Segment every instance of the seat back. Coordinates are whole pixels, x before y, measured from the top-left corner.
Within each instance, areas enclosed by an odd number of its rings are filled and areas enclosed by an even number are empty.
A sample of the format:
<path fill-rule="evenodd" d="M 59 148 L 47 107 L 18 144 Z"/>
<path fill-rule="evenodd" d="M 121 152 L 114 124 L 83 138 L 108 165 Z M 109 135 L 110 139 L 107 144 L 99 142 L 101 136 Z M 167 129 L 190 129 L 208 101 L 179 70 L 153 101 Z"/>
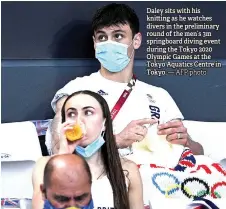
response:
<path fill-rule="evenodd" d="M 0 125 L 1 130 L 0 134 L 1 134 L 0 140 L 1 140 L 1 163 L 2 189 L 2 198 L 31 198 L 33 190 L 32 185 L 32 171 L 35 164 L 38 159 L 42 156 L 41 149 L 38 136 L 36 130 L 35 125 L 31 122 L 17 122 L 13 123 L 6 123 Z"/>

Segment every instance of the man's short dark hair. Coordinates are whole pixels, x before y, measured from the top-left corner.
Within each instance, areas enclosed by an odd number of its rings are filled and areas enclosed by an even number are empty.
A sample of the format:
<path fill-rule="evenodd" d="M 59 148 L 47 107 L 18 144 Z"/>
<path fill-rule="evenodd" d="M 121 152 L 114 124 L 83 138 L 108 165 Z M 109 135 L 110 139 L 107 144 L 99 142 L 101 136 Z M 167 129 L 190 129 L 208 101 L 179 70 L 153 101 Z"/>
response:
<path fill-rule="evenodd" d="M 93 18 L 92 23 L 92 29 L 93 33 L 97 30 L 104 27 L 107 27 L 115 25 L 123 24 L 128 24 L 132 30 L 132 34 L 133 36 L 139 32 L 139 19 L 136 14 L 134 10 L 127 5 L 126 4 L 122 4 L 112 3 L 98 9 Z"/>
<path fill-rule="evenodd" d="M 43 184 L 45 189 L 47 189 L 50 185 L 52 174 L 54 171 L 54 157 L 52 157 L 47 163 L 44 170 Z M 79 156 L 82 160 L 84 168 L 87 173 L 89 180 L 90 185 L 92 182 L 92 177 L 90 169 L 88 164 L 85 160 L 85 159 L 78 155 L 76 156 Z"/>

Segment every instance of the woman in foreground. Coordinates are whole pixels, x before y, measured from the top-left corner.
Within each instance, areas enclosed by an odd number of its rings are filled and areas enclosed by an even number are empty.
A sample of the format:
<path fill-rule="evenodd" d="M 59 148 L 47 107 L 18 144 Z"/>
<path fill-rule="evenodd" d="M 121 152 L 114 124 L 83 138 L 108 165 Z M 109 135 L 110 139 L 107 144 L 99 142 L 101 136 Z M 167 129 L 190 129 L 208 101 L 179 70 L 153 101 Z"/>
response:
<path fill-rule="evenodd" d="M 89 165 L 92 175 L 92 195 L 94 204 L 94 208 L 103 208 L 101 207 L 119 209 L 144 209 L 141 177 L 138 169 L 135 163 L 126 159 L 120 159 L 113 134 L 111 116 L 107 103 L 101 96 L 96 93 L 89 91 L 80 91 L 74 93 L 67 98 L 62 108 L 62 122 L 60 142 L 60 149 L 59 154 L 70 153 L 75 153 L 84 157 Z M 45 199 L 40 187 L 43 183 L 43 177 L 45 165 L 51 157 L 42 157 L 37 163 L 33 172 L 33 197 L 32 201 L 33 209 L 43 209 Z M 81 126 L 84 134 L 80 139 L 73 142 L 67 140 L 66 133 L 67 130 L 71 130 L 75 123 Z M 57 205 L 61 208 L 65 208 L 65 205 L 59 201 Z M 80 207 L 84 205 L 78 204 Z"/>

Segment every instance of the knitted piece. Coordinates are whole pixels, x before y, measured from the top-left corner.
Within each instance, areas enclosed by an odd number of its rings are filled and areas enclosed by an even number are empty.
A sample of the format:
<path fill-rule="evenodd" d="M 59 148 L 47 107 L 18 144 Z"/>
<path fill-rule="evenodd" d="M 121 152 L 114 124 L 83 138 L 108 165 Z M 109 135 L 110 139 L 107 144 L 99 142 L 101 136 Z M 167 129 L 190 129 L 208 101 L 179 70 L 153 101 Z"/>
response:
<path fill-rule="evenodd" d="M 219 208 L 211 201 L 204 198 L 195 198 L 192 202 L 192 203 L 188 205 L 186 209 L 221 209 Z"/>
<path fill-rule="evenodd" d="M 183 198 L 192 200 L 196 198 L 206 198 L 210 200 L 218 198 L 226 198 L 226 170 L 224 170 L 220 164 L 216 163 L 198 164 L 197 161 L 191 151 L 187 147 L 183 152 L 179 160 L 178 164 L 174 168 L 170 168 L 159 166 L 155 164 L 145 165 L 139 165 L 140 171 L 144 184 L 144 191 L 151 195 L 150 199 L 159 196 L 164 196 L 168 198 Z"/>
<path fill-rule="evenodd" d="M 189 148 L 185 148 L 183 152 L 184 153 L 182 153 L 177 166 L 175 166 L 174 170 L 179 171 L 185 171 L 185 169 L 189 167 L 190 168 L 194 167 L 196 163 L 196 160 L 193 154 Z"/>

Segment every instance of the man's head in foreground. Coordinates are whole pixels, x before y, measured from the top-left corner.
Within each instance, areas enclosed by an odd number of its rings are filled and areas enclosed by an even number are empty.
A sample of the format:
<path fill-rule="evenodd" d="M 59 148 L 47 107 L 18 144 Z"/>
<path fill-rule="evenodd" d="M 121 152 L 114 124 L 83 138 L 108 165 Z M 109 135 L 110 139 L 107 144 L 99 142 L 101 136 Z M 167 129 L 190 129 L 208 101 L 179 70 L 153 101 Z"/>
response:
<path fill-rule="evenodd" d="M 53 207 L 57 208 L 78 207 L 83 207 L 89 204 L 92 198 L 91 195 L 91 173 L 88 165 L 86 161 L 81 157 L 77 155 L 73 154 L 66 154 L 62 155 L 57 155 L 52 157 L 48 162 L 44 170 L 44 176 L 43 185 L 40 186 L 44 197 L 45 203 L 50 203 Z"/>

